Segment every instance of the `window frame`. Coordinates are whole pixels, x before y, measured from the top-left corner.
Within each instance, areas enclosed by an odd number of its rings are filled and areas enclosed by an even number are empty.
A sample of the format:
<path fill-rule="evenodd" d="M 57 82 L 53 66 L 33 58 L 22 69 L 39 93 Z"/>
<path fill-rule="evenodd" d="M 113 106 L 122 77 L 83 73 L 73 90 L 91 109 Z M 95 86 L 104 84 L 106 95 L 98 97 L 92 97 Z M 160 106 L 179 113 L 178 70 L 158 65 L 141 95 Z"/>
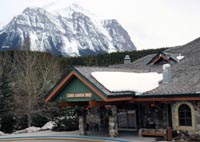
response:
<path fill-rule="evenodd" d="M 185 104 L 181 104 L 178 108 L 178 120 L 179 126 L 192 126 L 192 111 L 189 105 Z"/>

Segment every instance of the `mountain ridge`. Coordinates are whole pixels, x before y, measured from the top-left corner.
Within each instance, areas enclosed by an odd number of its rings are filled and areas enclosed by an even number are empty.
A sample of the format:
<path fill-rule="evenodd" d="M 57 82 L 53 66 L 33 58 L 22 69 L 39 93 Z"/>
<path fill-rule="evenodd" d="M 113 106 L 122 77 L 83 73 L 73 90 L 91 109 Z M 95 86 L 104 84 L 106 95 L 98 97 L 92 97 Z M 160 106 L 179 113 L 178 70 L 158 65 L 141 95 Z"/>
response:
<path fill-rule="evenodd" d="M 117 20 L 112 19 L 108 20 L 98 20 L 92 17 L 86 15 L 78 10 L 75 11 L 72 5 L 72 8 L 64 9 L 60 14 L 58 11 L 54 14 L 51 13 L 42 8 L 28 8 L 24 9 L 23 13 L 19 15 L 14 17 L 0 32 L 0 50 L 25 50 L 20 48 L 24 45 L 25 41 L 29 39 L 30 45 L 29 50 L 34 51 L 48 52 L 56 55 L 69 56 L 75 56 L 94 55 L 104 53 L 128 51 L 136 50 L 136 48 L 129 36 L 127 31 L 119 24 Z"/>

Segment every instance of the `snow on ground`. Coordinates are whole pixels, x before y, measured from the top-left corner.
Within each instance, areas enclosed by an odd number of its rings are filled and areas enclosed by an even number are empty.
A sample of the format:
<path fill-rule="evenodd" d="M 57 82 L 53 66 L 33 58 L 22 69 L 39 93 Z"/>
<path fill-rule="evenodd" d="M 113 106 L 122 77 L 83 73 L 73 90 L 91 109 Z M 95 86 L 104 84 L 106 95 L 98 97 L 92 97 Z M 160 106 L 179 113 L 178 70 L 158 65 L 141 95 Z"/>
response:
<path fill-rule="evenodd" d="M 137 95 L 141 94 L 145 92 L 150 91 L 158 87 L 159 85 L 159 83 L 162 79 L 162 74 L 159 74 L 155 72 L 143 73 L 124 72 L 92 72 L 91 75 L 101 84 L 110 91 L 112 92 L 131 91 L 136 92 Z"/>
<path fill-rule="evenodd" d="M 49 122 L 47 122 L 42 128 L 41 126 L 41 130 L 52 130 L 55 125 L 56 125 L 55 122 L 51 121 Z"/>
<path fill-rule="evenodd" d="M 5 133 L 0 131 L 0 136 L 2 136 L 7 135 Z"/>
<path fill-rule="evenodd" d="M 27 128 L 22 130 L 17 130 L 19 131 L 14 132 L 14 134 L 27 133 L 37 132 L 41 130 L 41 128 L 32 126 L 32 127 Z"/>
<path fill-rule="evenodd" d="M 42 131 L 47 130 L 52 130 L 55 125 L 56 125 L 55 122 L 51 121 L 49 122 L 47 122 L 44 126 L 40 128 L 41 127 L 34 127 L 34 126 L 21 130 L 17 130 L 19 131 L 14 132 L 14 134 L 29 133 Z M 0 135 L 1 137 L 1 133 L 0 131 Z"/>

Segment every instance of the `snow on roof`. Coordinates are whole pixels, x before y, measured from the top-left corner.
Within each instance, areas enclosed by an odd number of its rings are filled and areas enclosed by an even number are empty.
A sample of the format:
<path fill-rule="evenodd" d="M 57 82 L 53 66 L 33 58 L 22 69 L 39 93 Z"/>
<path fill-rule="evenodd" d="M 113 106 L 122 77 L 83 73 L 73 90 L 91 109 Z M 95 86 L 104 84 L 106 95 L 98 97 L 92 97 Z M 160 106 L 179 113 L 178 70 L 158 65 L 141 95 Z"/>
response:
<path fill-rule="evenodd" d="M 159 83 L 162 79 L 162 74 L 158 74 L 157 72 L 141 73 L 125 72 L 92 72 L 91 75 L 101 84 L 107 89 L 112 92 L 116 92 L 131 91 L 136 92 L 136 95 L 138 95 L 148 91 L 150 91 L 158 87 L 159 85 Z"/>
<path fill-rule="evenodd" d="M 184 56 L 183 57 L 180 53 L 176 58 L 180 61 L 181 60 L 185 57 Z"/>

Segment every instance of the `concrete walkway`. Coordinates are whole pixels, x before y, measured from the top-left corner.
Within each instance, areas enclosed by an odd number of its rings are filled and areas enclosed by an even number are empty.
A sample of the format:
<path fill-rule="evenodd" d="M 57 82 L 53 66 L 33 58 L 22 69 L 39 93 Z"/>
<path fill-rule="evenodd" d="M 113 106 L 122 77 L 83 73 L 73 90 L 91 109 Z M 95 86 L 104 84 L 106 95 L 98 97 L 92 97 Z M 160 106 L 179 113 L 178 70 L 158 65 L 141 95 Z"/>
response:
<path fill-rule="evenodd" d="M 62 142 L 66 141 L 75 142 L 87 141 L 96 142 L 156 142 L 155 138 L 151 137 L 138 137 L 136 133 L 132 132 L 120 132 L 120 136 L 116 138 L 110 138 L 107 133 L 99 132 L 88 132 L 88 136 L 79 136 L 77 131 L 61 132 L 47 131 L 41 131 L 32 133 L 17 134 L 13 134 L 4 136 L 0 136 L 0 142 L 10 141 L 19 142 L 21 141 L 26 142 L 35 142 L 33 141 L 42 142 Z"/>

